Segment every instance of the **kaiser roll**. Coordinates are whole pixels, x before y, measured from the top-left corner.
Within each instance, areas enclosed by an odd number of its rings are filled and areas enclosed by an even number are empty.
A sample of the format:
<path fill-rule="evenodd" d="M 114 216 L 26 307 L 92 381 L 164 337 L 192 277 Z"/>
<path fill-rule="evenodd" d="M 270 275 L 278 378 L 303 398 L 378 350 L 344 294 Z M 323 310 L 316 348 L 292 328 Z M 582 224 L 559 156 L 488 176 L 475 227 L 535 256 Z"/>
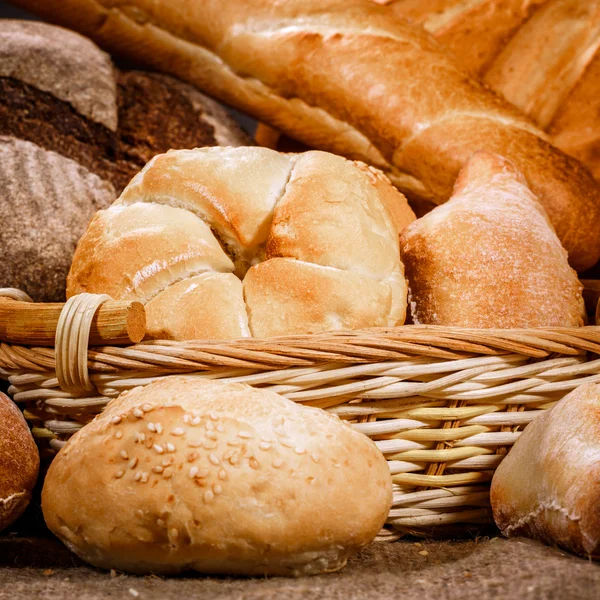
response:
<path fill-rule="evenodd" d="M 39 454 L 28 427 L 22 414 L 14 403 L 4 394 L 0 393 L 0 531 L 6 528 L 23 513 L 30 500 L 32 491 L 37 479 L 39 467 Z"/>
<path fill-rule="evenodd" d="M 51 464 L 42 494 L 43 512 L 49 528 L 83 559 L 101 568 L 114 568 L 136 573 L 176 573 L 188 570 L 210 573 L 254 575 L 306 575 L 342 569 L 348 557 L 371 541 L 384 523 L 392 502 L 391 476 L 386 461 L 371 440 L 324 411 L 295 404 L 270 391 L 239 384 L 209 381 L 186 375 L 166 378 L 122 394 L 96 419 L 73 436 Z"/>
<path fill-rule="evenodd" d="M 133 180 L 110 209 L 98 212 L 78 244 L 68 279 L 67 296 L 83 292 L 104 293 L 121 300 L 139 300 L 147 305 L 148 338 L 176 339 L 262 337 L 329 330 L 398 325 L 404 323 L 407 293 L 397 236 L 414 217 L 403 196 L 378 172 L 335 155 L 314 151 L 294 156 L 259 147 L 213 148 L 172 151 L 154 158 Z"/>

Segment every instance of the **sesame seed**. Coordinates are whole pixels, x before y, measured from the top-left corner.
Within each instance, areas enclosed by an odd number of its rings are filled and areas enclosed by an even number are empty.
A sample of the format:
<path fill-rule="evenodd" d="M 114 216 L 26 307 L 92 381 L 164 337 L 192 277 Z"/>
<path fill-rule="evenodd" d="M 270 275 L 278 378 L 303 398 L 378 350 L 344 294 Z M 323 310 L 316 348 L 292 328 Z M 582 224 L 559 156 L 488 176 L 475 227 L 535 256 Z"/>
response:
<path fill-rule="evenodd" d="M 226 451 L 224 455 L 223 456 L 223 460 L 229 460 L 229 458 L 233 455 L 235 451 L 230 449 L 231 450 Z"/>
<path fill-rule="evenodd" d="M 131 469 L 135 468 L 138 463 L 138 459 L 137 457 L 133 457 L 127 466 Z"/>
<path fill-rule="evenodd" d="M 156 432 L 156 427 L 153 422 L 149 422 L 147 425 L 147 429 L 152 432 Z"/>
<path fill-rule="evenodd" d="M 194 416 L 196 417 L 192 418 L 191 423 L 192 426 L 196 426 L 200 424 L 201 420 L 202 419 L 198 416 Z"/>
<path fill-rule="evenodd" d="M 221 433 L 225 431 L 225 429 L 223 425 L 219 423 L 219 424 L 216 425 L 216 430 Z"/>
<path fill-rule="evenodd" d="M 123 432 L 121 430 L 117 430 L 115 433 L 115 438 L 117 439 L 121 439 L 123 436 Z"/>
<path fill-rule="evenodd" d="M 209 440 L 205 440 L 203 444 L 203 447 L 208 450 L 211 450 L 217 448 L 217 442 Z"/>
<path fill-rule="evenodd" d="M 164 449 L 161 445 L 157 444 L 155 444 L 151 447 L 159 454 L 163 454 L 164 453 Z"/>
<path fill-rule="evenodd" d="M 283 461 L 281 458 L 277 458 L 273 460 L 272 466 L 275 468 L 279 468 L 283 465 Z"/>
<path fill-rule="evenodd" d="M 172 430 L 171 435 L 176 436 L 180 436 L 184 435 L 184 430 L 181 428 L 176 428 Z"/>
<path fill-rule="evenodd" d="M 189 414 L 185 414 L 183 418 L 184 423 L 188 424 L 190 421 L 190 416 Z"/>
<path fill-rule="evenodd" d="M 268 450 L 271 448 L 271 444 L 267 442 L 264 441 L 260 443 L 259 448 L 262 450 Z"/>
<path fill-rule="evenodd" d="M 143 472 L 141 476 L 141 482 L 143 483 L 147 483 L 148 481 L 149 475 L 147 472 Z"/>
<path fill-rule="evenodd" d="M 187 445 L 192 448 L 198 448 L 202 446 L 202 441 L 195 440 L 193 441 L 189 441 Z"/>
<path fill-rule="evenodd" d="M 164 520 L 159 518 L 157 520 L 157 525 L 160 527 L 164 527 L 166 524 Z"/>
<path fill-rule="evenodd" d="M 172 457 L 168 457 L 168 458 L 163 459 L 161 464 L 162 464 L 163 467 L 168 467 L 172 462 Z"/>
<path fill-rule="evenodd" d="M 297 447 L 294 449 L 296 453 L 300 455 L 305 453 L 307 451 L 303 448 L 301 447 Z"/>
<path fill-rule="evenodd" d="M 206 434 L 207 439 L 216 440 L 218 439 L 218 436 L 212 431 L 207 431 Z"/>
<path fill-rule="evenodd" d="M 220 463 L 220 462 L 216 455 L 212 453 L 210 453 L 209 456 L 209 461 L 214 465 L 219 465 Z"/>
<path fill-rule="evenodd" d="M 319 457 L 318 454 L 314 453 L 311 454 L 311 459 L 316 463 L 320 462 L 319 461 Z"/>
<path fill-rule="evenodd" d="M 176 539 L 179 537 L 179 533 L 177 529 L 173 528 L 172 530 L 171 528 L 171 537 L 172 539 Z"/>
<path fill-rule="evenodd" d="M 192 462 L 198 458 L 198 453 L 194 451 L 193 451 L 188 454 L 187 459 L 188 462 Z"/>
<path fill-rule="evenodd" d="M 284 439 L 280 441 L 281 445 L 288 448 L 293 448 L 294 446 L 293 442 L 291 440 L 287 439 Z"/>
<path fill-rule="evenodd" d="M 155 466 L 152 469 L 153 472 L 159 474 L 163 472 L 163 467 L 159 465 Z"/>
<path fill-rule="evenodd" d="M 338 461 L 333 461 L 333 467 L 338 468 L 340 467 L 340 463 L 336 462 Z"/>
<path fill-rule="evenodd" d="M 227 479 L 227 472 L 223 469 L 221 469 L 218 476 L 219 478 L 219 479 L 223 480 Z"/>
<path fill-rule="evenodd" d="M 111 418 L 111 423 L 116 425 L 117 424 L 121 423 L 122 419 L 123 418 L 119 416 L 115 416 Z"/>
<path fill-rule="evenodd" d="M 217 495 L 221 494 L 223 490 L 222 489 L 221 485 L 217 484 L 216 483 L 213 487 L 213 491 L 215 495 Z"/>
<path fill-rule="evenodd" d="M 207 469 L 199 469 L 196 475 L 196 478 L 204 478 L 208 476 L 209 474 L 209 470 Z"/>
<path fill-rule="evenodd" d="M 229 460 L 230 464 L 234 465 L 234 466 L 238 464 L 239 462 L 239 455 L 238 453 L 234 453 Z"/>
<path fill-rule="evenodd" d="M 200 469 L 196 466 L 194 466 L 190 468 L 189 473 L 189 477 L 194 479 Z"/>
<path fill-rule="evenodd" d="M 143 433 L 137 433 L 136 436 L 136 441 L 142 443 L 145 441 L 145 434 Z"/>
<path fill-rule="evenodd" d="M 207 490 L 204 494 L 204 498 L 205 502 L 208 502 L 212 500 L 214 496 L 213 492 L 211 490 Z"/>
<path fill-rule="evenodd" d="M 137 408 L 133 410 L 133 415 L 137 418 L 141 418 L 145 415 L 144 414 L 140 409 Z"/>
<path fill-rule="evenodd" d="M 121 458 L 125 460 L 129 460 L 127 459 L 129 458 L 127 452 L 125 450 L 121 450 L 120 453 Z"/>
<path fill-rule="evenodd" d="M 119 478 L 123 477 L 124 473 L 124 471 L 122 470 L 116 471 L 115 478 L 119 479 Z"/>
<path fill-rule="evenodd" d="M 241 444 L 235 440 L 229 440 L 228 442 L 227 440 L 227 445 L 234 447 L 237 447 Z"/>
<path fill-rule="evenodd" d="M 258 469 L 260 465 L 258 461 L 253 457 L 251 457 L 249 461 L 249 466 L 253 469 Z"/>
<path fill-rule="evenodd" d="M 139 592 L 134 588 L 129 588 L 128 590 L 129 594 L 135 598 L 139 597 Z"/>
<path fill-rule="evenodd" d="M 173 453 L 177 450 L 176 449 L 175 445 L 169 442 L 166 445 L 167 452 L 172 453 Z"/>
<path fill-rule="evenodd" d="M 156 423 L 155 425 L 156 431 L 158 434 L 162 434 L 163 430 L 163 428 L 161 424 L 160 423 Z"/>
<path fill-rule="evenodd" d="M 142 473 L 138 471 L 138 472 L 135 473 L 134 480 L 137 482 L 141 480 L 142 474 Z"/>
<path fill-rule="evenodd" d="M 285 431 L 284 430 L 279 428 L 276 428 L 273 430 L 276 435 L 280 437 L 284 437 L 287 435 Z"/>
<path fill-rule="evenodd" d="M 169 467 L 165 469 L 163 475 L 164 478 L 167 479 L 171 478 L 173 474 L 173 468 L 171 467 Z"/>
<path fill-rule="evenodd" d="M 209 412 L 209 415 L 208 415 L 211 420 L 216 421 L 218 420 L 218 415 L 213 411 Z"/>
<path fill-rule="evenodd" d="M 211 431 L 215 430 L 214 429 L 214 426 L 212 422 L 208 421 L 210 422 L 206 422 L 205 426 L 206 430 Z"/>
<path fill-rule="evenodd" d="M 145 413 L 153 411 L 152 410 L 152 406 L 149 404 L 147 403 L 141 406 L 142 409 Z"/>
<path fill-rule="evenodd" d="M 242 432 L 238 432 L 237 436 L 242 439 L 251 439 L 252 437 L 252 435 L 247 432 L 241 431 Z"/>

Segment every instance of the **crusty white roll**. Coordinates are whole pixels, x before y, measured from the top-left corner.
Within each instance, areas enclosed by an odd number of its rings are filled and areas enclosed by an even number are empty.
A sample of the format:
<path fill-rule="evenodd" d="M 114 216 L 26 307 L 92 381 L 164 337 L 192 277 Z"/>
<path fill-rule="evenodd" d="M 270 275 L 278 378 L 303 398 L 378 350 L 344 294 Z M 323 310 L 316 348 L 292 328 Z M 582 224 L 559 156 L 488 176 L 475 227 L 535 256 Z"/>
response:
<path fill-rule="evenodd" d="M 580 554 L 600 557 L 600 438 L 598 434 L 600 426 L 600 385 L 589 383 L 581 385 L 528 425 L 496 471 L 492 481 L 491 500 L 494 518 L 501 531 L 508 536 L 527 535 Z"/>
<path fill-rule="evenodd" d="M 545 326 L 580 326 L 584 324 L 585 310 L 582 295 L 582 287 L 544 210 L 528 187 L 522 175 L 510 162 L 496 155 L 480 152 L 474 155 L 458 177 L 452 199 L 409 226 L 401 237 L 401 253 L 409 283 L 409 302 L 414 323 L 477 328 L 525 328 Z"/>
<path fill-rule="evenodd" d="M 27 424 L 21 412 L 13 402 L 4 394 L 0 393 L 0 532 L 12 523 L 24 512 L 30 501 L 32 491 L 37 481 L 39 466 L 39 456 L 38 451 Z"/>
<path fill-rule="evenodd" d="M 132 181 L 118 200 L 107 210 L 98 213 L 79 242 L 68 279 L 67 296 L 83 292 L 105 293 L 116 299 L 138 300 L 147 304 L 148 338 L 187 339 L 230 339 L 253 335 L 257 337 L 403 324 L 405 318 L 407 290 L 399 254 L 398 234 L 415 218 L 405 199 L 378 170 L 318 151 L 291 156 L 260 147 L 216 148 L 174 151 L 155 157 Z"/>
<path fill-rule="evenodd" d="M 386 461 L 373 442 L 325 411 L 295 404 L 270 391 L 179 375 L 128 391 L 110 403 L 103 413 L 72 437 L 51 464 L 43 489 L 42 506 L 48 527 L 84 560 L 102 568 L 113 568 L 136 573 L 177 573 L 183 571 L 247 575 L 308 575 L 341 569 L 349 556 L 373 540 L 387 517 L 392 497 L 391 477 Z"/>

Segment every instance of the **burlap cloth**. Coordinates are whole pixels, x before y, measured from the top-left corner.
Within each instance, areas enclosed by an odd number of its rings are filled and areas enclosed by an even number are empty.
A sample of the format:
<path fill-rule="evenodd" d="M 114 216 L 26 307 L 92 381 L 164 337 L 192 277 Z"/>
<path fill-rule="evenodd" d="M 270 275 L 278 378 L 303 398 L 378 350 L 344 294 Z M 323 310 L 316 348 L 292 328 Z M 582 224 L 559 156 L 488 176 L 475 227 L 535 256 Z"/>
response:
<path fill-rule="evenodd" d="M 375 543 L 351 561 L 347 568 L 338 574 L 298 579 L 241 579 L 198 577 L 161 578 L 129 576 L 104 572 L 85 566 L 59 543 L 50 538 L 8 536 L 0 537 L 0 599 L 79 599 L 106 598 L 174 600 L 231 598 L 248 600 L 277 599 L 289 600 L 311 598 L 327 600 L 350 600 L 355 598 L 411 600 L 471 599 L 484 600 L 491 598 L 583 600 L 600 598 L 600 565 L 524 539 L 483 538 L 465 541 Z"/>

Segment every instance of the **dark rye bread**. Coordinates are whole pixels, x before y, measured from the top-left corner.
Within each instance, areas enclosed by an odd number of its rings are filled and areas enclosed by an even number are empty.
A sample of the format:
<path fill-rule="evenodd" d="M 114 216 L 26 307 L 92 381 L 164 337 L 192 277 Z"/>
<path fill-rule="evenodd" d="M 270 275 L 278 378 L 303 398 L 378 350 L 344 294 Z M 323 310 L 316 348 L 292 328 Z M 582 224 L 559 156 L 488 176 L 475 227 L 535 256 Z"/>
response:
<path fill-rule="evenodd" d="M 87 39 L 73 32 L 42 23 L 0 20 L 0 187 L 0 287 L 19 287 L 38 301 L 64 301 L 65 281 L 76 243 L 96 210 L 107 207 L 140 169 L 155 155 L 171 149 L 225 144 L 233 146 L 250 145 L 251 141 L 220 106 L 188 85 L 167 76 L 136 71 L 121 72 L 114 67 L 109 57 Z"/>
<path fill-rule="evenodd" d="M 64 301 L 67 275 L 76 245 L 93 214 L 113 201 L 116 193 L 112 184 L 91 173 L 74 161 L 54 152 L 44 150 L 30 142 L 0 135 L 0 188 L 2 192 L 0 204 L 0 281 L 2 287 L 15 287 L 23 290 L 39 301 Z"/>

